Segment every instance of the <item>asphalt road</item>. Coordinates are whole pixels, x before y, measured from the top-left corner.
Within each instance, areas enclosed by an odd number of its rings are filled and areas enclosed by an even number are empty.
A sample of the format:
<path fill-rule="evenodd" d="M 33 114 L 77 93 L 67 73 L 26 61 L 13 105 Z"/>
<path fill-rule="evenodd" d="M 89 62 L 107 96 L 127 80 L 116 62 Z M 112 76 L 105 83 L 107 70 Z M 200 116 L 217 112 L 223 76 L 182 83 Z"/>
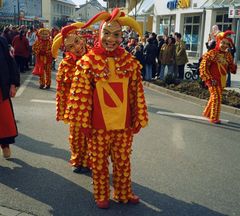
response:
<path fill-rule="evenodd" d="M 141 197 L 141 203 L 137 205 L 129 205 L 118 204 L 112 201 L 110 209 L 106 210 L 98 209 L 95 205 L 92 194 L 91 176 L 72 173 L 68 160 L 70 155 L 68 147 L 68 126 L 55 121 L 55 82 L 50 90 L 39 90 L 37 77 L 32 77 L 29 73 L 22 76 L 25 81 L 13 102 L 19 131 L 19 135 L 16 140 L 16 144 L 12 146 L 13 158 L 9 160 L 0 159 L 0 206 L 4 206 L 9 208 L 39 216 L 47 216 L 51 215 L 62 216 L 134 216 L 221 216 L 225 215 L 240 216 L 240 116 L 222 113 L 223 125 L 212 125 L 200 116 L 204 107 L 181 99 L 146 89 L 146 96 L 150 119 L 149 126 L 136 135 L 134 140 L 132 158 L 132 178 L 134 192 Z"/>

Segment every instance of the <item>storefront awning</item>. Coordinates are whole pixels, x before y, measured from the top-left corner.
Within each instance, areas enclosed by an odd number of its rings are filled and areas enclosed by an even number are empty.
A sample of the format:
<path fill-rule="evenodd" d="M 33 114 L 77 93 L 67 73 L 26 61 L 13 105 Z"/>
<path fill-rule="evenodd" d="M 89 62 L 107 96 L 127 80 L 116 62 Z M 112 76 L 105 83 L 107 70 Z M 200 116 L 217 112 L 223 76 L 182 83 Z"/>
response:
<path fill-rule="evenodd" d="M 221 8 L 227 8 L 231 6 L 235 6 L 236 7 L 240 6 L 240 0 L 208 0 L 201 6 L 199 7 L 202 8 L 208 9 Z"/>
<path fill-rule="evenodd" d="M 155 1 L 156 0 L 144 0 L 140 1 L 137 5 L 136 8 L 134 8 L 130 11 L 128 15 L 131 16 L 135 16 L 135 15 L 139 16 L 148 15 L 152 12 L 151 9 L 153 8 Z"/>

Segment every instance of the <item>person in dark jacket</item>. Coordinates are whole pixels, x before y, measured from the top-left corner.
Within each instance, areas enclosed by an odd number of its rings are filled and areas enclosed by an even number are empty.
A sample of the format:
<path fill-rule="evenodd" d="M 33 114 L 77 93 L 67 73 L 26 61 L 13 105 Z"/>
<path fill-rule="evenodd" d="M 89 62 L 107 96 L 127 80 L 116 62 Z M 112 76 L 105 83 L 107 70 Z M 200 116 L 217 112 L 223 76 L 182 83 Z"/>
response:
<path fill-rule="evenodd" d="M 19 76 L 17 68 L 14 59 L 10 56 L 9 52 L 8 43 L 4 37 L 0 36 L 0 63 L 1 67 L 0 74 L 0 143 L 3 155 L 5 158 L 9 158 L 11 155 L 10 147 L 9 144 L 15 143 L 15 138 L 17 135 L 17 128 L 15 120 L 11 101 L 11 97 L 14 97 L 16 93 L 16 87 L 20 85 L 19 82 Z"/>
<path fill-rule="evenodd" d="M 148 38 L 147 41 L 147 43 L 143 50 L 145 58 L 145 80 L 149 81 L 150 80 L 152 79 L 152 65 L 156 63 L 156 59 L 158 51 L 157 47 L 153 44 L 153 40 L 150 38 Z"/>

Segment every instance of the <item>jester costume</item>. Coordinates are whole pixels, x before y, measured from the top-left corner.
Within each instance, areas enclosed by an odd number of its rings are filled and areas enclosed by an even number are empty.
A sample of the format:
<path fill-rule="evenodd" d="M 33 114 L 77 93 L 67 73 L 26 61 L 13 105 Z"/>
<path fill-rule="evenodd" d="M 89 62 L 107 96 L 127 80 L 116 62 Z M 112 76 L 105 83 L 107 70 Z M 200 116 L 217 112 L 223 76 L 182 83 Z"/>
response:
<path fill-rule="evenodd" d="M 35 43 L 33 44 L 32 49 L 36 56 L 36 62 L 35 66 L 33 70 L 33 74 L 39 75 L 40 79 L 39 80 L 40 85 L 39 88 L 42 89 L 44 88 L 49 89 L 51 85 L 51 76 L 52 58 L 51 49 L 52 45 L 52 41 L 50 37 L 50 32 L 47 28 L 42 28 L 38 30 L 37 35 L 37 39 Z"/>
<path fill-rule="evenodd" d="M 65 117 L 68 121 L 79 124 L 80 130 L 90 137 L 90 146 L 94 192 L 94 196 L 96 203 L 99 208 L 108 208 L 110 196 L 109 163 L 109 156 L 110 154 L 113 166 L 113 185 L 114 191 L 113 196 L 116 201 L 126 203 L 139 203 L 139 197 L 133 194 L 131 183 L 131 176 L 130 157 L 133 138 L 133 134 L 139 132 L 139 130 L 147 125 L 148 120 L 147 109 L 145 101 L 141 75 L 141 65 L 132 55 L 119 46 L 121 41 L 121 26 L 125 25 L 129 25 L 140 33 L 140 28 L 134 20 L 124 15 L 125 14 L 116 9 L 110 14 L 107 12 L 102 12 L 94 17 L 86 23 L 84 28 L 100 20 L 103 20 L 100 30 L 99 43 L 77 62 L 77 70 L 70 91 L 71 93 Z"/>
<path fill-rule="evenodd" d="M 66 111 L 67 103 L 70 92 L 70 89 L 74 74 L 76 70 L 76 62 L 85 54 L 86 50 L 86 42 L 84 38 L 80 35 L 77 29 L 84 25 L 82 23 L 74 23 L 74 24 L 64 27 L 53 42 L 52 51 L 53 57 L 57 59 L 58 53 L 58 49 L 63 45 L 66 50 L 64 59 L 60 62 L 56 79 L 57 84 L 56 99 L 56 117 L 57 121 L 64 120 L 64 115 Z M 87 139 L 84 133 L 79 130 L 79 126 L 78 121 L 70 124 L 70 133 L 69 140 L 71 153 L 71 157 L 70 162 L 73 168 L 73 171 L 77 173 L 81 173 L 89 171 L 88 167 L 90 166 L 88 162 L 87 143 Z"/>
<path fill-rule="evenodd" d="M 236 73 L 236 66 L 233 61 L 233 58 L 230 52 L 227 50 L 232 42 L 231 38 L 228 38 L 228 35 L 234 33 L 230 31 L 225 31 L 227 32 L 222 32 L 218 34 L 217 38 L 217 44 L 215 49 L 211 50 L 204 54 L 200 66 L 200 77 L 206 84 L 210 93 L 210 97 L 207 105 L 204 110 L 203 115 L 208 118 L 211 123 L 220 124 L 220 114 L 222 98 L 222 92 L 226 84 L 226 77 L 228 70 L 232 73 Z"/>

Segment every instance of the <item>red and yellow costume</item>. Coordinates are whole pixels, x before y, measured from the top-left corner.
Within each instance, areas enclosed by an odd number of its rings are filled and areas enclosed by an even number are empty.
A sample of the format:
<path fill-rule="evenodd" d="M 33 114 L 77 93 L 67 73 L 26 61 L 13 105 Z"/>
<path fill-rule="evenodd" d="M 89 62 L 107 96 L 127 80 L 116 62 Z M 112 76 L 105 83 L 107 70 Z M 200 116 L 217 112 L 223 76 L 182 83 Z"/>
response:
<path fill-rule="evenodd" d="M 57 59 L 58 53 L 58 49 L 63 45 L 66 50 L 64 59 L 60 62 L 56 78 L 57 85 L 56 98 L 56 117 L 57 121 L 64 120 L 64 116 L 66 111 L 67 103 L 70 93 L 70 89 L 72 82 L 74 74 L 76 71 L 76 63 L 86 52 L 86 43 L 85 39 L 81 36 L 77 30 L 78 29 L 83 26 L 83 23 L 74 23 L 74 24 L 64 27 L 53 42 L 52 51 L 53 57 Z M 70 133 L 69 140 L 71 152 L 71 157 L 70 162 L 74 169 L 72 170 L 75 172 L 84 172 L 84 168 L 86 168 L 85 171 L 87 171 L 87 167 L 89 167 L 88 161 L 87 144 L 87 139 L 84 133 L 80 131 L 79 126 L 78 121 L 70 123 Z"/>
<path fill-rule="evenodd" d="M 49 89 L 51 85 L 51 78 L 52 58 L 51 49 L 52 45 L 52 41 L 50 37 L 50 32 L 47 28 L 42 28 L 38 30 L 37 35 L 37 39 L 35 43 L 33 44 L 32 49 L 36 56 L 36 64 L 34 70 L 38 69 L 38 72 L 40 69 L 40 74 L 38 74 L 40 78 L 39 81 L 40 85 L 40 89 L 43 89 L 45 86 L 48 90 Z"/>
<path fill-rule="evenodd" d="M 133 138 L 133 134 L 138 132 L 142 128 L 146 126 L 148 121 L 147 109 L 145 101 L 141 75 L 141 65 L 134 57 L 119 46 L 121 41 L 121 26 L 128 25 L 140 32 L 139 27 L 133 19 L 126 17 L 119 9 L 115 9 L 112 14 L 105 12 L 98 14 L 86 23 L 86 27 L 100 20 L 103 20 L 100 31 L 99 45 L 92 49 L 77 62 L 77 70 L 70 91 L 71 93 L 65 117 L 68 121 L 79 124 L 80 130 L 90 137 L 90 146 L 94 192 L 94 198 L 99 208 L 108 208 L 110 196 L 109 169 L 109 154 L 113 164 L 113 177 L 114 199 L 121 202 L 128 203 L 126 202 L 139 203 L 139 198 L 132 193 L 131 182 L 131 176 L 130 157 Z"/>
<path fill-rule="evenodd" d="M 236 73 L 236 66 L 233 61 L 233 58 L 230 52 L 226 51 L 229 47 L 230 43 L 233 43 L 231 38 L 226 37 L 233 32 L 227 31 L 218 34 L 217 39 L 217 44 L 215 49 L 211 50 L 204 54 L 200 66 L 200 77 L 206 84 L 210 93 L 210 97 L 207 105 L 203 113 L 205 117 L 209 118 L 210 122 L 215 123 L 220 123 L 220 113 L 222 98 L 222 92 L 226 84 L 226 77 L 228 70 L 232 73 Z"/>

